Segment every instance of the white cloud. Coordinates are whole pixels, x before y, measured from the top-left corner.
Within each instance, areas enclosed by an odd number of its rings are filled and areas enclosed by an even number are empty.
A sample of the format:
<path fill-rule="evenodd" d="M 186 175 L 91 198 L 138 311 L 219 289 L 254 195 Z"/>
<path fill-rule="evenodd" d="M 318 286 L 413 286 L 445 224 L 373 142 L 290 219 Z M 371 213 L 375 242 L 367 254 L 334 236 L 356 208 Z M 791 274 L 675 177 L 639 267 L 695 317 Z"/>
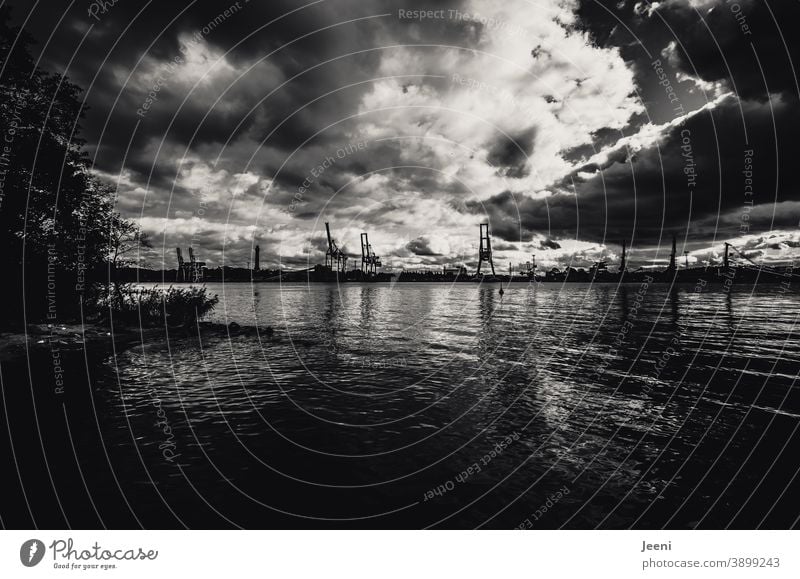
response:
<path fill-rule="evenodd" d="M 563 149 L 592 142 L 592 132 L 604 127 L 621 128 L 643 107 L 633 96 L 633 76 L 616 50 L 595 48 L 582 32 L 566 32 L 560 24 L 574 21 L 574 2 L 514 3 L 512 8 L 500 4 L 473 3 L 464 10 L 483 21 L 496 23 L 484 27 L 478 51 L 466 51 L 455 48 L 400 48 L 389 51 L 380 64 L 379 77 L 415 73 L 438 76 L 437 80 L 394 78 L 378 81 L 359 106 L 366 121 L 361 127 L 370 138 L 413 134 L 430 140 L 417 143 L 417 161 L 448 166 L 448 174 L 459 176 L 484 199 L 508 189 L 530 193 L 565 175 L 572 167 L 559 155 Z M 532 128 L 538 130 L 529 163 L 531 174 L 514 182 L 499 176 L 483 162 L 492 143 Z M 441 147 L 449 140 L 465 147 Z M 374 115 L 368 112 L 386 108 L 391 109 Z"/>

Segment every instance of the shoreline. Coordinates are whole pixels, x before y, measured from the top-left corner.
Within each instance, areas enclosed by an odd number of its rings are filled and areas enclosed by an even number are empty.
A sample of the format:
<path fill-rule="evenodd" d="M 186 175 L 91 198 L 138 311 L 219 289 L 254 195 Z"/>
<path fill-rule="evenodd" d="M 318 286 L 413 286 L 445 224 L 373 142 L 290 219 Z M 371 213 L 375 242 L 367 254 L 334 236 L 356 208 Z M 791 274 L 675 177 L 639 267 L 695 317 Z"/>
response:
<path fill-rule="evenodd" d="M 155 326 L 141 327 L 116 324 L 112 327 L 104 324 L 96 323 L 27 324 L 25 331 L 0 331 L 0 363 L 11 363 L 24 361 L 28 357 L 51 353 L 55 351 L 70 353 L 85 351 L 94 355 L 110 355 L 117 354 L 130 348 L 182 336 L 189 337 L 208 334 L 225 332 L 229 334 L 240 335 L 258 331 L 255 327 L 242 327 L 235 323 L 227 324 L 204 321 L 200 321 L 197 325 L 185 326 Z M 262 329 L 266 335 L 270 335 L 268 329 Z"/>

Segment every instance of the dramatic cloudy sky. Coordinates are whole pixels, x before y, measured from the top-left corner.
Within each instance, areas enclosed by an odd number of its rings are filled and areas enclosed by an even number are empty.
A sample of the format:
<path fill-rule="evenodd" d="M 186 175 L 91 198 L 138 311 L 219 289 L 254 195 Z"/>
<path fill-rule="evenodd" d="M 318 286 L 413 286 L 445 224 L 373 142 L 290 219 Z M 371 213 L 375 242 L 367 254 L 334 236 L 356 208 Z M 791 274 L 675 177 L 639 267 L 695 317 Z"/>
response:
<path fill-rule="evenodd" d="M 89 110 L 83 127 L 96 172 L 118 187 L 120 212 L 138 220 L 157 246 L 145 257 L 151 266 L 173 265 L 173 247 L 191 245 L 209 265 L 245 266 L 254 243 L 261 245 L 262 264 L 294 266 L 322 261 L 325 222 L 330 220 L 335 238 L 352 254 L 359 252 L 358 233 L 367 231 L 377 253 L 397 268 L 476 262 L 479 222 L 490 221 L 498 261 L 519 263 L 535 252 L 540 263 L 583 266 L 600 257 L 617 260 L 622 239 L 632 248 L 632 263 L 643 265 L 665 262 L 673 234 L 691 262 L 715 260 L 727 239 L 759 262 L 786 262 L 799 252 L 800 195 L 795 184 L 800 119 L 798 82 L 792 62 L 800 62 L 800 40 L 793 29 L 800 16 L 800 3 L 793 0 L 683 0 L 598 2 L 593 0 L 472 0 L 439 2 L 374 0 L 144 2 L 119 0 L 104 11 L 89 0 L 16 2 L 15 19 L 40 42 L 33 48 L 45 68 L 65 74 L 84 88 Z M 752 165 L 752 190 L 746 189 L 747 164 Z M 437 10 L 420 21 L 415 10 Z"/>

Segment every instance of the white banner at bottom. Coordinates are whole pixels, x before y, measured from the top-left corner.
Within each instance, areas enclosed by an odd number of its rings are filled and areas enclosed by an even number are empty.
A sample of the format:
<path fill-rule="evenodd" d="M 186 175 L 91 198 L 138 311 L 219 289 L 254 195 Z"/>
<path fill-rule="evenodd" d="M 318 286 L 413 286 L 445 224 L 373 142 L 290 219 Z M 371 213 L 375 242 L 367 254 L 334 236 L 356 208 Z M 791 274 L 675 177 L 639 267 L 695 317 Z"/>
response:
<path fill-rule="evenodd" d="M 201 576 L 248 577 L 336 578 L 349 579 L 455 577 L 459 579 L 497 577 L 557 577 L 561 575 L 622 578 L 633 577 L 800 577 L 797 550 L 799 535 L 788 531 L 374 531 L 6 531 L 0 532 L 0 577 L 161 577 L 181 573 L 197 573 Z"/>

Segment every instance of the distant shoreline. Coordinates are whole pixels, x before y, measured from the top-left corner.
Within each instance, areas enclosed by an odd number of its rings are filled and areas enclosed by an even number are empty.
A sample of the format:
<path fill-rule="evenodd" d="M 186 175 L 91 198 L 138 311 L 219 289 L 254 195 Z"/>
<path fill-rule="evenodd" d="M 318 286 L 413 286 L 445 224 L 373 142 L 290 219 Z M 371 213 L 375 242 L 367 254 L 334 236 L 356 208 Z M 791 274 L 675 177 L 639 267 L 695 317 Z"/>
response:
<path fill-rule="evenodd" d="M 205 280 L 197 282 L 179 282 L 163 280 L 143 280 L 135 283 L 143 285 L 182 286 L 196 286 L 200 287 L 210 284 L 231 284 L 242 285 L 246 284 L 262 286 L 289 286 L 293 287 L 309 285 L 326 285 L 337 286 L 342 285 L 359 286 L 432 285 L 452 285 L 494 288 L 502 286 L 507 289 L 516 287 L 535 286 L 557 287 L 561 285 L 576 286 L 640 286 L 642 281 L 626 280 L 622 282 L 608 281 L 544 281 L 526 281 L 514 280 L 510 282 L 497 280 L 484 282 L 464 281 L 433 281 L 425 280 L 403 281 L 360 281 L 356 280 L 328 281 L 285 280 L 279 281 L 255 280 Z M 773 280 L 747 281 L 740 281 L 728 284 L 721 280 L 706 280 L 705 287 L 716 289 L 727 287 L 743 288 L 760 286 L 769 287 L 784 287 L 788 289 L 793 284 L 772 279 Z M 647 284 L 657 286 L 693 287 L 697 284 L 697 280 L 676 281 L 665 281 L 655 280 Z M 800 277 L 794 285 L 800 290 Z"/>
<path fill-rule="evenodd" d="M 403 271 L 399 273 L 380 273 L 367 275 L 358 270 L 338 272 L 320 266 L 309 269 L 289 271 L 285 270 L 251 270 L 244 268 L 219 268 L 203 270 L 202 275 L 194 281 L 185 281 L 178 276 L 176 270 L 123 269 L 118 271 L 120 281 L 131 283 L 191 284 L 214 283 L 388 283 L 397 284 L 415 283 L 472 284 L 571 284 L 576 283 L 615 284 L 626 283 L 668 284 L 751 285 L 800 283 L 800 276 L 791 268 L 780 269 L 728 268 L 720 267 L 627 271 L 623 273 L 604 270 L 596 273 L 582 269 L 569 268 L 564 270 L 537 271 L 536 275 L 480 275 L 449 271 Z"/>

